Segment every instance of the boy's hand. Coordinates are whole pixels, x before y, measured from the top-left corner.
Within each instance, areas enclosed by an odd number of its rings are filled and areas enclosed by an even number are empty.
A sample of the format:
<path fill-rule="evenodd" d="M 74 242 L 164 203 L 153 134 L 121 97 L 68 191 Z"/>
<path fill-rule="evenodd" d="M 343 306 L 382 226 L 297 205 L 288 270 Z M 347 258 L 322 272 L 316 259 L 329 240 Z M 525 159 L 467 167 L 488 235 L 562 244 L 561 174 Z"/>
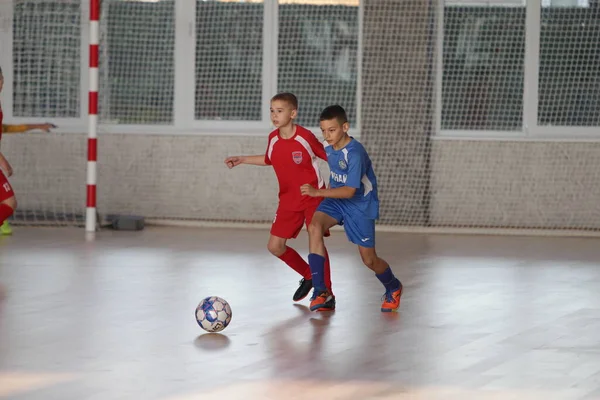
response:
<path fill-rule="evenodd" d="M 53 124 L 49 123 L 45 123 L 38 126 L 38 130 L 39 129 L 45 132 L 50 132 L 50 129 L 57 128 L 57 126 Z"/>
<path fill-rule="evenodd" d="M 233 156 L 225 159 L 225 163 L 228 167 L 230 169 L 242 163 L 243 161 L 243 157 L 241 156 Z"/>
<path fill-rule="evenodd" d="M 315 188 L 308 184 L 305 184 L 301 186 L 300 189 L 302 195 L 306 195 L 312 197 L 316 197 L 318 192 Z"/>

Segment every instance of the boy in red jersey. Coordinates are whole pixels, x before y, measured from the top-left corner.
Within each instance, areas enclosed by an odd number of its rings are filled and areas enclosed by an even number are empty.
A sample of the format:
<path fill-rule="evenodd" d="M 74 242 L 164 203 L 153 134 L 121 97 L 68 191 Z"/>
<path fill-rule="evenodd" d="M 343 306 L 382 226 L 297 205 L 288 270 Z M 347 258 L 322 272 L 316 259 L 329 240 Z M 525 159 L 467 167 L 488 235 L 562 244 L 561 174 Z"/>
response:
<path fill-rule="evenodd" d="M 14 212 L 17 204 L 14 193 L 4 173 L 10 177 L 13 172 L 11 166 L 0 151 L 0 233 L 4 235 L 10 235 L 12 230 L 6 219 Z M 2 133 L 8 134 L 23 133 L 32 130 L 38 129 L 47 132 L 52 128 L 57 127 L 52 124 L 35 124 L 13 125 L 3 125 L 3 114 L 1 104 L 0 106 L 0 142 L 2 137 Z M 4 80 L 1 68 L 0 69 L 0 92 L 2 92 Z"/>
<path fill-rule="evenodd" d="M 272 123 L 277 129 L 270 133 L 266 153 L 260 155 L 228 157 L 225 162 L 229 169 L 241 164 L 247 164 L 263 166 L 273 165 L 279 184 L 279 205 L 271 228 L 268 248 L 271 253 L 283 261 L 302 276 L 299 287 L 293 297 L 293 301 L 299 301 L 306 297 L 312 288 L 312 277 L 309 265 L 296 251 L 286 245 L 288 239 L 296 238 L 304 224 L 309 225 L 313 215 L 322 199 L 302 195 L 299 189 L 301 185 L 308 184 L 318 189 L 326 188 L 317 164 L 317 158 L 328 160 L 323 145 L 313 133 L 301 126 L 295 124 L 294 120 L 297 116 L 298 102 L 296 96 L 290 93 L 279 93 L 272 98 L 270 113 Z M 326 260 L 324 273 L 325 283 L 331 294 L 331 285 L 329 260 L 326 252 Z M 319 310 L 335 310 L 335 298 L 332 296 L 329 302 Z"/>

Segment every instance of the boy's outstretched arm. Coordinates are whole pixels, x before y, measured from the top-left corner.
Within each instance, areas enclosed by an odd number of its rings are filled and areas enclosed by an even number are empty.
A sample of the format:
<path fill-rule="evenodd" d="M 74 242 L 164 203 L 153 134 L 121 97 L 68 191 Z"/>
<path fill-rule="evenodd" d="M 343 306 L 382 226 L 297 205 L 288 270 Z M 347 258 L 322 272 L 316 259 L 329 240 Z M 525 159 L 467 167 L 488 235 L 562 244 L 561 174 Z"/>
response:
<path fill-rule="evenodd" d="M 317 189 L 308 184 L 300 186 L 301 194 L 313 197 L 338 198 L 341 199 L 352 198 L 354 195 L 357 189 L 353 187 L 345 186 L 336 188 L 322 189 Z"/>
<path fill-rule="evenodd" d="M 5 124 L 2 125 L 2 130 L 4 134 L 14 134 L 23 133 L 27 132 L 31 130 L 41 130 L 45 132 L 49 132 L 51 128 L 56 128 L 56 125 L 48 123 L 43 124 L 23 124 L 19 125 Z"/>
<path fill-rule="evenodd" d="M 260 166 L 264 166 L 269 165 L 265 161 L 265 155 L 264 155 L 237 156 L 233 156 L 226 158 L 224 162 L 230 169 L 238 165 L 243 164 L 256 165 Z"/>

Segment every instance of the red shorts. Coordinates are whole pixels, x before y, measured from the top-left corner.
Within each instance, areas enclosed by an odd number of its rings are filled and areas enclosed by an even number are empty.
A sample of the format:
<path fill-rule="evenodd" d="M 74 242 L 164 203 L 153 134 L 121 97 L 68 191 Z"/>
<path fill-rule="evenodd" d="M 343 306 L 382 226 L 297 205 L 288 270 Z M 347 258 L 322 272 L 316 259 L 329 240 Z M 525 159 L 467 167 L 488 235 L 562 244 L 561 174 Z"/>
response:
<path fill-rule="evenodd" d="M 304 224 L 308 227 L 318 206 L 318 204 L 313 207 L 300 211 L 291 211 L 283 209 L 279 207 L 276 213 L 271 229 L 270 233 L 275 236 L 286 239 L 292 239 L 297 237 Z M 326 237 L 330 236 L 330 230 L 326 231 L 324 236 Z"/>
<path fill-rule="evenodd" d="M 0 202 L 1 202 L 8 199 L 12 197 L 14 197 L 14 192 L 11 186 L 3 172 L 0 169 Z"/>

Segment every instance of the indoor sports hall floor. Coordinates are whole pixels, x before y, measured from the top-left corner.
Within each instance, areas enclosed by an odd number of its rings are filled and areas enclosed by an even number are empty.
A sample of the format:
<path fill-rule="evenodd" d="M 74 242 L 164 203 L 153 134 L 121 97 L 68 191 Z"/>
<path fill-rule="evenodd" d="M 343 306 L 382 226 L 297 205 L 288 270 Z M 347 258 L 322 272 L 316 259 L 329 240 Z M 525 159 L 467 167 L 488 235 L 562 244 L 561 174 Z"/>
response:
<path fill-rule="evenodd" d="M 405 284 L 405 293 L 399 314 L 379 313 L 382 288 L 374 276 L 362 266 L 354 247 L 338 231 L 328 240 L 338 309 L 333 313 L 310 313 L 305 300 L 298 306 L 290 301 L 299 278 L 265 250 L 268 231 L 177 228 L 150 228 L 138 233 L 106 231 L 98 234 L 95 241 L 86 241 L 82 229 L 15 227 L 13 237 L 0 237 L 0 281 L 7 295 L 0 303 L 0 399 L 88 400 L 138 399 L 142 400 L 235 399 L 378 399 L 600 399 L 600 239 L 378 234 L 378 250 Z M 198 301 L 211 294 L 226 298 L 233 308 L 233 323 L 221 334 L 203 334 L 193 316 Z M 306 233 L 292 243 L 306 255 Z"/>

